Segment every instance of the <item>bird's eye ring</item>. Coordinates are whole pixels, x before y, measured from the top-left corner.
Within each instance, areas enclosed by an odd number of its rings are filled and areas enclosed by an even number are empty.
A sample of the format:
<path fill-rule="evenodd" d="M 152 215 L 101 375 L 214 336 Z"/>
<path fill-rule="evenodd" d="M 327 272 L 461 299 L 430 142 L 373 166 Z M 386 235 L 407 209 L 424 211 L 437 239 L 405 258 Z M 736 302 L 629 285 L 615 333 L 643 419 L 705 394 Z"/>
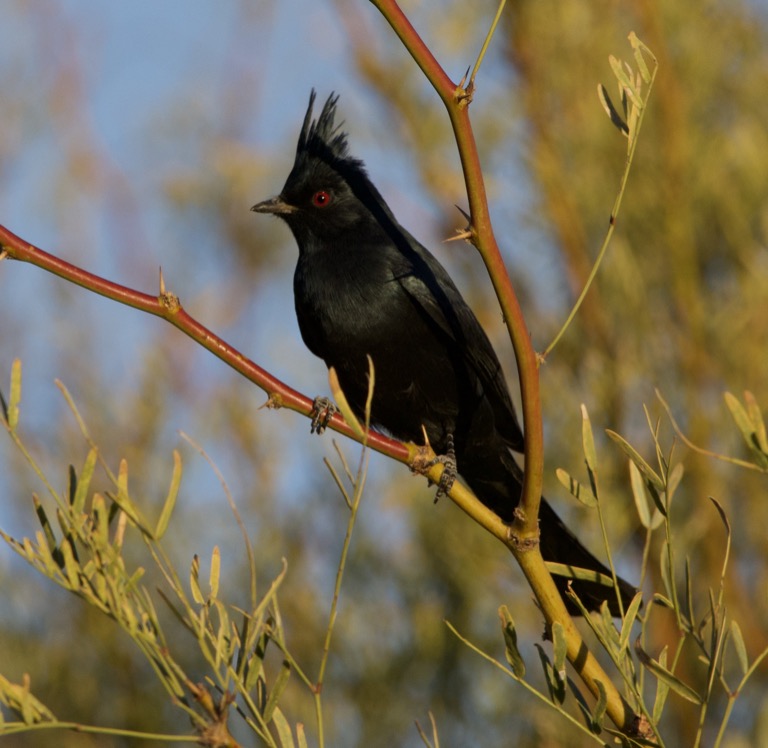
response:
<path fill-rule="evenodd" d="M 312 203 L 315 207 L 322 208 L 326 207 L 330 204 L 332 200 L 329 192 L 325 190 L 319 190 L 313 194 L 312 199 Z"/>

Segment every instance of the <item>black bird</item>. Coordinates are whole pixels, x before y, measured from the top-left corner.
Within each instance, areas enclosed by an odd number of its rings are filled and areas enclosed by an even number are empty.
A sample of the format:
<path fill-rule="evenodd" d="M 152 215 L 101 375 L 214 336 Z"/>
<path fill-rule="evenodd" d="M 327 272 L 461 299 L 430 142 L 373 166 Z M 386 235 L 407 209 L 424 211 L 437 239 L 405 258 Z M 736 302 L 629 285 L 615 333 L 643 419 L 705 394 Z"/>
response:
<path fill-rule="evenodd" d="M 480 500 L 508 523 L 520 498 L 522 473 L 512 453 L 523 451 L 524 439 L 500 364 L 485 332 L 440 262 L 399 224 L 367 174 L 362 162 L 348 155 L 347 135 L 334 124 L 338 97 L 331 94 L 316 121 L 312 117 L 315 94 L 313 89 L 298 141 L 295 162 L 280 195 L 252 206 L 254 211 L 277 215 L 289 225 L 300 250 L 294 277 L 295 306 L 302 338 L 309 349 L 337 371 L 341 386 L 352 408 L 362 417 L 368 390 L 368 353 L 374 362 L 376 382 L 371 411 L 371 422 L 399 439 L 423 443 L 423 427 L 436 454 L 447 454 L 453 441 L 458 471 Z M 543 559 L 608 574 L 609 570 L 585 549 L 544 500 L 540 508 L 540 541 Z M 587 608 L 596 609 L 607 599 L 614 614 L 618 614 L 615 590 L 593 581 L 573 580 L 573 588 Z M 636 590 L 621 579 L 620 588 L 625 608 Z M 562 592 L 569 579 L 555 577 Z"/>

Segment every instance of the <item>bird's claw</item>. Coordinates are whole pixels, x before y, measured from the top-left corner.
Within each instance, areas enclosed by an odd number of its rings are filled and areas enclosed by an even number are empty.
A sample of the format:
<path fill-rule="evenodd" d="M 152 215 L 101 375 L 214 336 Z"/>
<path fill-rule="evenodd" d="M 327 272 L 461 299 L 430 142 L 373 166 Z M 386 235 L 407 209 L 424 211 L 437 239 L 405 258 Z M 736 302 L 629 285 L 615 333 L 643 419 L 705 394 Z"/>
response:
<path fill-rule="evenodd" d="M 444 469 L 437 483 L 437 491 L 434 500 L 434 504 L 441 498 L 449 493 L 455 481 L 458 474 L 453 438 L 450 433 L 447 438 L 447 450 L 445 454 L 436 456 L 432 459 L 419 464 L 414 463 L 412 467 L 415 471 L 427 473 L 426 472 L 437 464 L 444 464 Z M 427 438 L 426 443 L 428 448 L 429 442 Z"/>
<path fill-rule="evenodd" d="M 311 433 L 321 435 L 325 430 L 333 415 L 339 411 L 330 399 L 326 397 L 316 397 L 313 402 L 313 407 L 310 415 L 312 416 L 311 425 Z"/>

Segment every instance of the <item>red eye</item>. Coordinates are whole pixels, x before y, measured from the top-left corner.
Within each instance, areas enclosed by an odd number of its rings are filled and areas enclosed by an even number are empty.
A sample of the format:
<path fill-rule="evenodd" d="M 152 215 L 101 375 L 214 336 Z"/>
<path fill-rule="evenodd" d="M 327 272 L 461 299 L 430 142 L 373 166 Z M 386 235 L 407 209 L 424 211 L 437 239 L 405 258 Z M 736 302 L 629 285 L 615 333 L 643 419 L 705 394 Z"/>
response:
<path fill-rule="evenodd" d="M 330 193 L 324 190 L 320 190 L 313 194 L 312 199 L 312 204 L 316 207 L 321 208 L 325 207 L 330 204 L 332 199 Z"/>

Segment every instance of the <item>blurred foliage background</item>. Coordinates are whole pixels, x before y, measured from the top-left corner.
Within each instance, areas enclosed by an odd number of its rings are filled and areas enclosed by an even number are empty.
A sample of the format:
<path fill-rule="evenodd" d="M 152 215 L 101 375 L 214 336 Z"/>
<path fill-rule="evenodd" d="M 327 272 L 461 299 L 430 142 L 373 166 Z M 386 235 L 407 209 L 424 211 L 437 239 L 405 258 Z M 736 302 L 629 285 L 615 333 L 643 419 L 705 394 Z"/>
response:
<path fill-rule="evenodd" d="M 651 459 L 655 453 L 642 405 L 659 421 L 659 436 L 687 470 L 673 508 L 680 574 L 688 555 L 701 607 L 718 578 L 724 550 L 723 526 L 706 497 L 715 496 L 731 518 L 736 554 L 727 587 L 727 604 L 754 655 L 768 639 L 768 480 L 697 454 L 679 445 L 653 390 L 660 389 L 687 435 L 701 447 L 742 457 L 745 450 L 721 397 L 748 389 L 768 408 L 768 9 L 762 2 L 510 2 L 480 76 L 472 110 L 487 175 L 495 226 L 538 349 L 546 348 L 583 284 L 606 229 L 626 148 L 597 102 L 596 84 L 612 82 L 608 54 L 628 58 L 631 29 L 658 55 L 660 69 L 613 246 L 581 314 L 541 371 L 547 451 L 546 493 L 591 547 L 600 549 L 596 517 L 575 505 L 553 477 L 557 467 L 581 473 L 579 404 L 587 404 L 597 435 L 614 428 Z M 98 274 L 148 292 L 157 287 L 157 266 L 190 313 L 277 376 L 311 396 L 327 391 L 324 366 L 303 349 L 293 317 L 291 275 L 297 249 L 284 226 L 248 213 L 250 204 L 279 190 L 288 171 L 310 87 L 338 91 L 353 147 L 403 223 L 444 260 L 487 328 L 514 384 L 514 361 L 485 270 L 469 245 L 439 243 L 464 224 L 453 203 L 464 205 L 463 184 L 446 116 L 408 56 L 371 6 L 350 0 L 322 3 L 233 2 L 211 16 L 178 4 L 135 3 L 116 12 L 96 3 L 5 3 L 0 43 L 0 220 L 20 236 Z M 167 488 L 173 447 L 183 450 L 186 477 L 169 543 L 180 565 L 221 545 L 227 592 L 235 601 L 246 584 L 243 552 L 220 487 L 205 462 L 179 438 L 178 430 L 191 434 L 217 463 L 229 482 L 255 546 L 263 586 L 289 561 L 280 602 L 296 656 L 309 664 L 318 659 L 347 512 L 321 460 L 333 453 L 330 436 L 310 438 L 308 423 L 293 414 L 261 410 L 262 395 L 169 326 L 97 298 L 20 263 L 0 264 L 0 381 L 6 386 L 13 358 L 25 361 L 22 432 L 63 487 L 68 463 L 81 464 L 86 448 L 52 380 L 67 384 L 108 461 L 128 458 L 133 493 L 158 508 Z M 578 746 L 584 740 L 458 643 L 443 624 L 445 618 L 491 653 L 504 656 L 496 609 L 506 602 L 526 635 L 524 655 L 541 636 L 541 622 L 511 558 L 445 500 L 434 507 L 430 490 L 401 467 L 375 455 L 345 584 L 325 697 L 331 745 L 420 745 L 413 720 L 426 724 L 433 710 L 444 745 Z M 187 730 L 153 687 L 152 675 L 117 629 L 33 574 L 7 549 L 0 549 L 0 647 L 3 674 L 16 680 L 28 671 L 35 692 L 61 717 L 104 725 Z M 496 6 L 445 1 L 402 5 L 456 80 L 476 55 Z M 604 438 L 598 442 L 613 552 L 624 577 L 638 580 L 642 542 L 623 455 Z M 0 522 L 16 536 L 35 532 L 30 494 L 41 489 L 6 439 L 0 439 Z M 738 704 L 727 746 L 754 745 L 768 701 L 768 672 L 764 666 Z M 662 721 L 671 745 L 688 745 L 696 723 L 693 708 L 676 702 Z M 297 684 L 287 690 L 283 707 L 292 719 L 313 724 L 311 699 Z M 675 637 L 674 621 L 659 614 L 648 649 L 655 652 Z M 61 734 L 57 746 L 128 745 L 123 739 Z M 680 671 L 696 683 L 696 652 L 685 652 Z M 174 77 L 163 89 L 165 50 L 176 50 Z M 8 746 L 49 745 L 50 736 L 5 739 Z M 654 545 L 647 591 L 659 582 Z M 359 448 L 343 443 L 351 461 Z"/>

